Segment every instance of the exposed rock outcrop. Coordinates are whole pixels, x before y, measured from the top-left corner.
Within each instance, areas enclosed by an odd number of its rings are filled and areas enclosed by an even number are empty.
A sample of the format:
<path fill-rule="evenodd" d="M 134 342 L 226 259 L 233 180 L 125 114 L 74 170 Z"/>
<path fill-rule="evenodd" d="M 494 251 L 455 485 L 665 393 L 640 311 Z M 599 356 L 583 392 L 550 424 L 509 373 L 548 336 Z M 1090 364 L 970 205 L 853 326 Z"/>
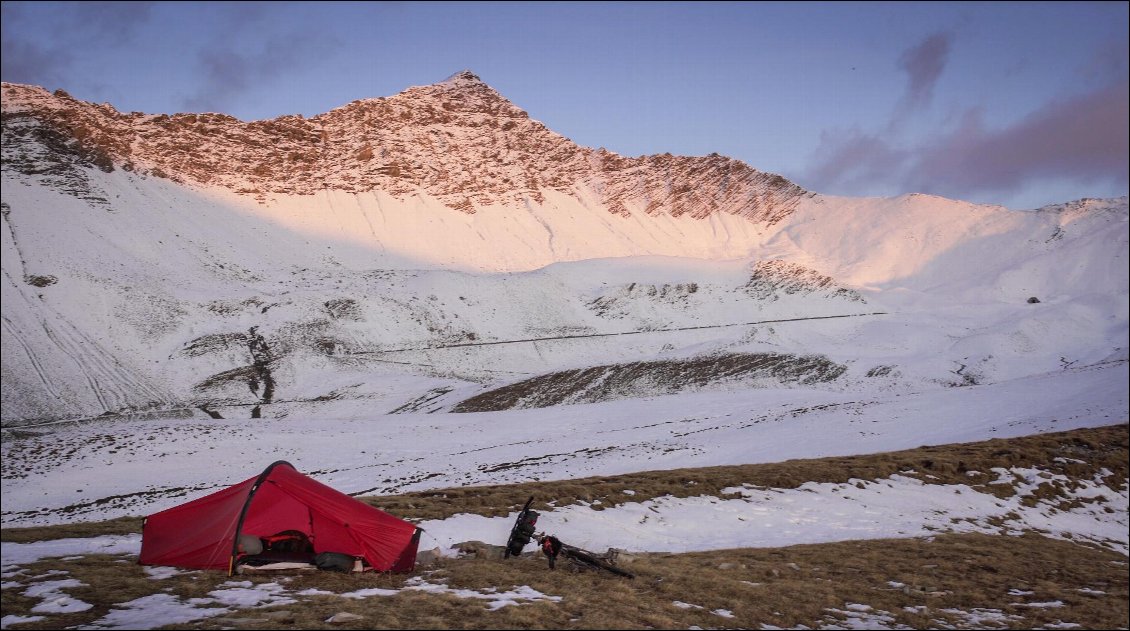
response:
<path fill-rule="evenodd" d="M 685 157 L 666 154 L 632 158 L 580 146 L 535 120 L 473 74 L 465 71 L 437 84 L 408 88 L 396 96 L 359 100 L 312 118 L 297 115 L 247 123 L 225 114 L 163 114 L 121 113 L 110 105 L 82 102 L 61 91 L 51 92 L 32 86 L 3 83 L 4 169 L 28 175 L 47 175 L 74 180 L 64 188 L 81 197 L 97 197 L 75 167 L 118 168 L 189 184 L 217 186 L 264 199 L 280 194 L 310 195 L 326 189 L 360 192 L 379 190 L 401 198 L 416 194 L 430 194 L 451 208 L 471 214 L 483 206 L 542 202 L 546 190 L 576 195 L 579 188 L 597 192 L 604 207 L 612 214 L 646 213 L 701 218 L 724 212 L 771 225 L 789 215 L 807 192 L 785 179 L 723 156 Z"/>

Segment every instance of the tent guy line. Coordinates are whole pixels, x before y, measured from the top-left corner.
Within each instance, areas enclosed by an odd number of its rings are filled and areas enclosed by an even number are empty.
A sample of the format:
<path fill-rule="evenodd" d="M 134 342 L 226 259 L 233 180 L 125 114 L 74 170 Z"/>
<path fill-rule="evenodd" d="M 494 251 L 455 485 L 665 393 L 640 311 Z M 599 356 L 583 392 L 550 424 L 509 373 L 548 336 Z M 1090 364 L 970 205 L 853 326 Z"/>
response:
<path fill-rule="evenodd" d="M 888 315 L 888 312 L 872 312 L 870 313 L 849 314 L 768 320 L 740 323 L 718 324 L 628 331 L 620 332 L 554 336 L 482 342 L 471 342 L 430 346 L 358 351 L 350 351 L 345 354 L 355 355 L 380 354 L 458 348 L 541 342 L 546 341 L 623 336 L 646 334 L 735 327 L 804 321 Z"/>

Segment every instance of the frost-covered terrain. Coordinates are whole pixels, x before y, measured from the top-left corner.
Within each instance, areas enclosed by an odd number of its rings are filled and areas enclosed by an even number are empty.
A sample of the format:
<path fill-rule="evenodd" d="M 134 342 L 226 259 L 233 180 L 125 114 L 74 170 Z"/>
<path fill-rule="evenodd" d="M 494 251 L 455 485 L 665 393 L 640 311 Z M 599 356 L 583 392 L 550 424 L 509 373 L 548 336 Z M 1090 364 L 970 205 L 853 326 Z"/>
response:
<path fill-rule="evenodd" d="M 1109 487 L 1110 470 L 1099 470 L 1093 480 L 1073 479 L 1037 468 L 997 467 L 990 472 L 988 484 L 930 484 L 902 475 L 840 483 L 806 483 L 793 490 L 744 485 L 720 490 L 722 496 L 663 497 L 639 502 L 631 501 L 635 490 L 622 488 L 623 503 L 613 507 L 574 505 L 543 512 L 538 527 L 562 535 L 573 544 L 596 550 L 612 546 L 638 553 L 773 547 L 879 538 L 930 538 L 945 532 L 1016 535 L 1033 530 L 1053 538 L 1102 547 L 1127 554 L 1128 486 Z M 545 600 L 558 603 L 577 594 L 549 595 L 523 584 L 482 589 L 453 588 L 437 573 L 425 570 L 396 587 L 348 588 L 347 592 L 291 585 L 292 575 L 268 582 L 220 581 L 205 597 L 183 598 L 162 587 L 171 577 L 200 575 L 168 567 L 147 567 L 144 574 L 153 582 L 152 594 L 116 602 L 105 615 L 93 616 L 85 628 L 145 628 L 231 615 L 239 611 L 298 605 L 317 595 L 345 599 L 375 599 L 420 592 L 475 600 L 491 611 Z M 88 585 L 69 576 L 70 562 L 98 553 L 125 563 L 140 550 L 141 536 L 136 534 L 25 543 L 4 543 L 0 548 L 5 589 L 36 602 L 27 615 L 4 616 L 3 627 L 89 610 L 94 606 L 69 592 Z M 456 556 L 456 543 L 469 539 L 504 542 L 515 518 L 458 514 L 446 519 L 422 521 L 422 544 L 445 556 Z M 966 617 L 958 628 L 982 628 L 986 617 L 1025 622 L 1016 607 L 1066 607 L 1064 601 L 1041 599 L 1026 583 L 1019 581 L 1000 587 L 1008 590 L 1008 611 L 967 606 L 943 612 Z M 832 619 L 818 628 L 838 628 L 837 619 L 857 620 L 868 628 L 902 628 L 890 614 L 863 603 L 852 603 L 845 610 L 829 609 Z M 44 558 L 57 558 L 60 569 L 36 576 L 24 568 Z M 1078 591 L 1090 597 L 1105 596 L 1110 586 L 1098 578 Z M 356 614 L 341 612 L 324 621 L 336 623 L 359 620 Z M 905 583 L 891 579 L 881 589 L 911 590 Z M 1000 497 L 989 491 L 999 484 L 1017 492 Z M 676 599 L 674 607 L 704 609 L 703 605 Z M 713 615 L 733 617 L 731 609 L 716 608 Z M 1063 614 L 1068 621 L 1078 613 L 1072 608 Z M 762 584 L 743 579 L 744 584 L 755 588 Z M 970 470 L 970 477 L 982 478 L 982 472 Z M 724 562 L 721 567 L 737 568 L 738 563 Z M 286 615 L 285 609 L 268 615 Z"/>
<path fill-rule="evenodd" d="M 149 514 L 246 479 L 280 459 L 344 492 L 359 495 L 869 453 L 1126 423 L 1128 415 L 1128 199 L 1089 199 L 1033 210 L 1013 210 L 913 194 L 890 199 L 823 196 L 725 157 L 625 156 L 580 147 L 530 118 L 468 72 L 441 83 L 347 105 L 323 116 L 245 123 L 220 114 L 130 115 L 28 86 L 5 84 L 2 224 L 2 526 L 36 526 Z M 1003 500 L 982 485 L 930 484 L 906 475 L 778 489 L 744 485 L 713 495 L 631 501 L 633 488 L 616 507 L 562 506 L 544 512 L 540 525 L 583 547 L 674 552 L 921 536 L 945 532 L 1008 534 L 1031 531 L 1127 553 L 1127 485 L 1104 472 L 1092 479 L 1062 480 L 1040 469 L 1001 466 L 991 473 L 1017 493 Z M 230 581 L 196 599 L 156 592 L 177 570 L 157 569 L 154 594 L 118 604 L 89 628 L 146 628 L 298 601 L 316 594 L 273 583 Z M 47 556 L 136 553 L 139 535 L 13 544 L 2 544 L 5 587 L 40 602 L 2 621 L 3 628 L 93 607 L 70 594 L 77 578 L 27 575 L 24 566 Z M 419 575 L 398 588 L 338 593 L 343 598 L 381 598 L 415 590 L 480 600 L 490 609 L 561 599 L 523 585 L 466 591 Z M 463 514 L 424 523 L 423 549 L 473 539 L 501 542 L 513 518 Z M 846 602 L 827 625 L 897 626 L 887 612 Z M 972 626 L 1013 622 L 1000 610 L 958 610 Z M 733 616 L 728 608 L 709 609 L 720 621 Z M 704 608 L 678 599 L 673 608 Z"/>
<path fill-rule="evenodd" d="M 893 198 L 839 198 L 819 195 L 725 158 L 622 157 L 578 147 L 529 118 L 470 74 L 344 108 L 317 119 L 245 123 L 218 115 L 129 115 L 25 86 L 4 85 L 2 420 L 5 527 L 148 513 L 253 475 L 280 458 L 351 494 L 376 494 L 429 488 L 870 452 L 1126 422 L 1127 414 L 1128 200 L 1085 200 L 1024 212 L 914 194 Z M 463 188 L 427 170 L 446 168 L 453 151 L 467 164 Z M 540 168 L 555 178 L 518 184 L 514 178 Z"/>
<path fill-rule="evenodd" d="M 230 419 L 99 420 L 15 433 L 5 438 L 4 518 L 6 525 L 42 524 L 150 513 L 258 474 L 268 463 L 281 459 L 346 493 L 369 495 L 454 486 L 571 478 L 648 470 L 782 461 L 786 459 L 882 452 L 933 444 L 971 441 L 1115 424 L 1126 418 L 1128 369 L 1124 360 L 987 385 L 872 394 L 785 389 L 748 389 L 738 392 L 701 392 L 594 404 L 487 413 L 366 414 L 366 403 L 335 403 L 341 418 Z"/>

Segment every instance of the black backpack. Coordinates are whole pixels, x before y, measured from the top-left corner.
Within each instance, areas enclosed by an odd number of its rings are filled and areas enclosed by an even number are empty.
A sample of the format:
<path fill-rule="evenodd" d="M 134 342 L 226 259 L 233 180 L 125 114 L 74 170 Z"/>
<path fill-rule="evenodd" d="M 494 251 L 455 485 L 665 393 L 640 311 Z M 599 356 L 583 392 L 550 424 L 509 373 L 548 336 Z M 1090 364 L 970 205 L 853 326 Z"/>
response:
<path fill-rule="evenodd" d="M 507 548 L 508 556 L 515 556 L 520 555 L 524 547 L 528 544 L 535 533 L 536 529 L 536 525 L 539 515 L 536 511 L 528 510 L 524 510 L 519 516 L 512 531 L 510 539 Z"/>

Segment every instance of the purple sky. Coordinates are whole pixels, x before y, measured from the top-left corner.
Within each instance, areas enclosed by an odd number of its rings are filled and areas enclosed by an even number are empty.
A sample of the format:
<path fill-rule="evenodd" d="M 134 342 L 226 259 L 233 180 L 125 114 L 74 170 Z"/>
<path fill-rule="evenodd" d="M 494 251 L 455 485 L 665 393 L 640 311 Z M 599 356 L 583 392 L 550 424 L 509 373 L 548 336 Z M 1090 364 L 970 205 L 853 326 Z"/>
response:
<path fill-rule="evenodd" d="M 633 155 L 669 152 L 686 155 L 724 154 L 787 177 L 812 191 L 846 195 L 892 195 L 915 191 L 1024 209 L 1079 198 L 1128 194 L 1128 58 L 1129 3 L 341 3 L 104 3 L 2 2 L 2 80 L 64 89 L 80 99 L 110 103 L 124 112 L 222 111 L 247 120 L 297 113 L 311 116 L 360 98 L 386 96 L 469 69 L 537 119 L 580 144 Z"/>

